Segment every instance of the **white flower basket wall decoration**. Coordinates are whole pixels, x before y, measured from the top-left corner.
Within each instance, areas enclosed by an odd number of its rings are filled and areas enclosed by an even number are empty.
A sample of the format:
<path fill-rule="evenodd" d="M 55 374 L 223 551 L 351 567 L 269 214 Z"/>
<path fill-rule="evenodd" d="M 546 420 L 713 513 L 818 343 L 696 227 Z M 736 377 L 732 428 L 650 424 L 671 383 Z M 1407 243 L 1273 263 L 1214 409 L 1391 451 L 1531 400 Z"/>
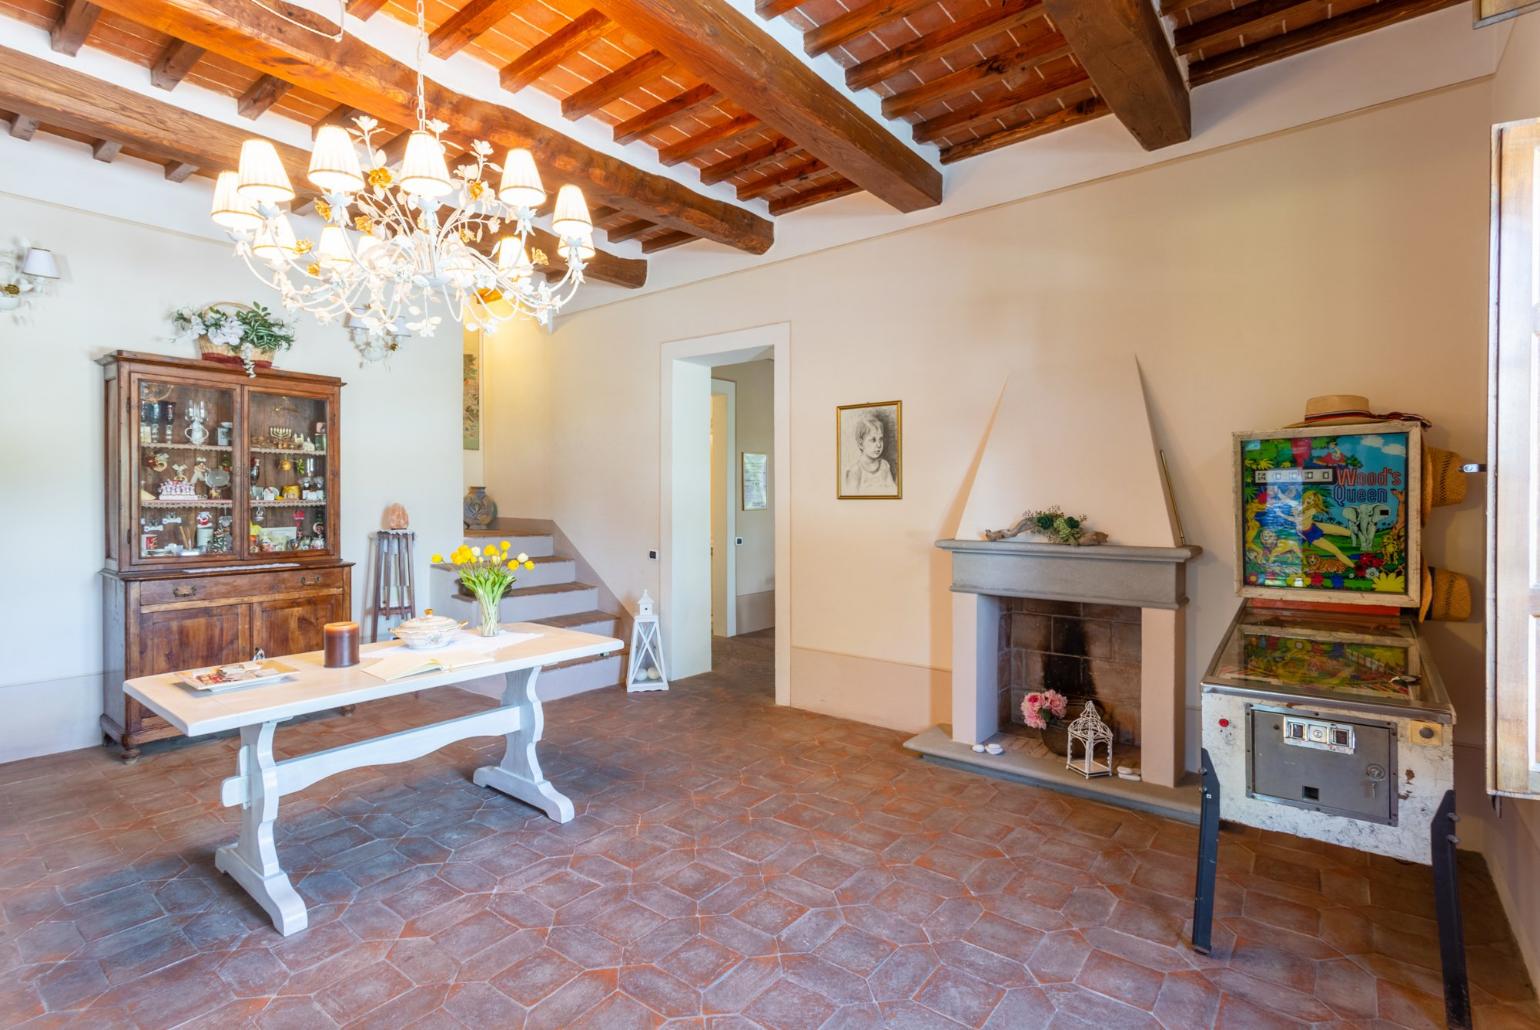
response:
<path fill-rule="evenodd" d="M 1101 719 L 1093 701 L 1087 701 L 1084 710 L 1069 726 L 1066 759 L 1066 767 L 1079 773 L 1087 779 L 1110 775 L 1113 769 L 1112 758 L 1113 730 Z M 1096 750 L 1099 745 L 1105 745 L 1105 762 L 1097 762 Z M 1081 754 L 1077 757 L 1077 743 Z"/>

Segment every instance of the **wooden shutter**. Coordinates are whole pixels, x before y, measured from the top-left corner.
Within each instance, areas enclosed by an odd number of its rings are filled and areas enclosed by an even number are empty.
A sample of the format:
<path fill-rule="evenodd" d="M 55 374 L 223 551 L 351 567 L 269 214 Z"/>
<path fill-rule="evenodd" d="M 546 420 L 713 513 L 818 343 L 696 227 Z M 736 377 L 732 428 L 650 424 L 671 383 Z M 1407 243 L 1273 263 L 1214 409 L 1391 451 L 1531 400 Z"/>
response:
<path fill-rule="evenodd" d="M 1540 426 L 1540 317 L 1540 265 L 1535 250 L 1540 241 L 1536 168 L 1540 121 L 1500 126 L 1494 136 L 1491 280 L 1493 307 L 1490 333 L 1487 634 L 1488 664 L 1488 790 L 1514 796 L 1540 796 L 1540 599 Z"/>

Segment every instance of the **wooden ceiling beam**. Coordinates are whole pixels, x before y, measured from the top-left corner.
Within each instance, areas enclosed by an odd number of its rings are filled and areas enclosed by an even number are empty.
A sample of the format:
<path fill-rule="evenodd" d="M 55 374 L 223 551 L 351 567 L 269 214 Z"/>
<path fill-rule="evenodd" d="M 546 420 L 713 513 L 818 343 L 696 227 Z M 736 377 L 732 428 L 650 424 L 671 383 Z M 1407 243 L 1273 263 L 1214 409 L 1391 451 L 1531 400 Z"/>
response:
<path fill-rule="evenodd" d="M 1208 0 L 1160 0 L 1160 13 L 1166 17 L 1173 17 L 1201 4 Z"/>
<path fill-rule="evenodd" d="M 778 188 L 806 181 L 827 170 L 827 166 L 817 158 L 810 158 L 769 174 L 737 188 L 738 200 L 745 201 L 760 197 Z"/>
<path fill-rule="evenodd" d="M 701 171 L 701 182 L 706 185 L 711 185 L 753 170 L 761 165 L 796 152 L 800 148 L 796 142 L 786 137 L 781 137 L 708 166 Z"/>
<path fill-rule="evenodd" d="M 1040 66 L 1070 55 L 1070 48 L 1060 37 L 1049 35 L 1017 48 L 987 58 L 883 99 L 881 107 L 884 116 L 892 118 L 904 117 L 927 105 L 943 99 L 974 91 L 990 83 L 1032 71 Z"/>
<path fill-rule="evenodd" d="M 181 39 L 172 38 L 151 67 L 151 83 L 159 88 L 172 91 L 179 84 L 203 56 L 206 51 Z"/>
<path fill-rule="evenodd" d="M 971 17 L 954 22 L 940 29 L 894 47 L 847 70 L 846 83 L 850 90 L 866 89 L 927 61 L 941 59 L 1042 17 L 1045 13 L 1041 0 L 1007 0 L 999 7 L 991 7 Z"/>
<path fill-rule="evenodd" d="M 265 73 L 273 74 L 335 103 L 351 105 L 390 125 L 416 124 L 415 71 L 350 34 L 335 42 L 313 33 L 296 31 L 284 18 L 246 0 L 103 0 L 103 8 L 164 33 L 185 39 Z M 425 82 L 425 100 L 429 118 L 443 118 L 456 138 L 486 140 L 497 151 L 518 147 L 530 148 L 548 184 L 567 180 L 582 187 L 590 205 L 603 204 L 752 253 L 763 253 L 773 242 L 773 222 L 754 212 L 698 193 L 669 178 L 637 169 L 619 158 L 592 149 L 508 107 L 460 94 L 430 79 Z"/>
<path fill-rule="evenodd" d="M 804 50 L 810 56 L 818 56 L 893 21 L 903 18 L 934 2 L 934 0 L 874 0 L 872 2 L 838 16 L 804 34 Z"/>
<path fill-rule="evenodd" d="M 1215 57 L 1190 64 L 1188 68 L 1188 80 L 1193 87 L 1199 85 L 1406 20 L 1456 5 L 1463 0 L 1382 0 L 1376 3 Z"/>
<path fill-rule="evenodd" d="M 516 91 L 534 82 L 568 58 L 596 40 L 609 28 L 610 19 L 596 10 L 588 10 L 574 20 L 531 47 L 501 70 L 500 81 L 505 89 Z"/>
<path fill-rule="evenodd" d="M 760 130 L 762 125 L 758 118 L 751 114 L 741 114 L 658 151 L 658 158 L 663 165 L 671 166 L 690 160 L 712 150 L 726 145 L 751 132 Z"/>
<path fill-rule="evenodd" d="M 756 0 L 756 14 L 765 20 L 769 20 L 794 10 L 810 0 Z"/>
<path fill-rule="evenodd" d="M 724 97 L 778 133 L 798 141 L 803 149 L 900 211 L 914 211 L 940 203 L 943 179 L 937 169 L 798 57 L 785 51 L 757 21 L 738 10 L 729 0 L 592 0 L 596 8 L 676 61 L 683 68 L 715 86 Z M 894 3 L 914 3 L 918 0 L 890 0 Z"/>
<path fill-rule="evenodd" d="M 429 51 L 432 55 L 443 58 L 451 56 L 488 31 L 523 4 L 526 0 L 471 0 L 430 33 Z"/>
<path fill-rule="evenodd" d="M 720 96 L 714 86 L 702 83 L 642 112 L 620 123 L 614 130 L 615 143 L 626 144 L 643 137 L 702 106 L 713 102 Z"/>
<path fill-rule="evenodd" d="M 606 231 L 606 239 L 611 243 L 625 242 L 638 237 L 654 228 L 655 224 L 646 220 L 634 220 Z"/>
<path fill-rule="evenodd" d="M 247 118 L 254 119 L 267 112 L 276 102 L 293 89 L 291 83 L 269 74 L 260 77 L 238 98 L 237 109 L 240 115 Z"/>
<path fill-rule="evenodd" d="M 1323 0 L 1254 0 L 1252 2 L 1187 26 L 1178 27 L 1174 32 L 1175 48 L 1179 55 L 1186 56 L 1210 46 L 1238 36 L 1251 35 L 1293 15 L 1305 11 L 1316 11 L 1326 6 Z"/>
<path fill-rule="evenodd" d="M 816 204 L 859 192 L 861 188 L 857 184 L 841 178 L 803 192 L 772 201 L 769 206 L 772 213 L 778 216 Z"/>
<path fill-rule="evenodd" d="M 367 20 L 383 8 L 388 0 L 349 0 L 347 7 L 347 13 L 362 20 Z"/>
<path fill-rule="evenodd" d="M 102 139 L 95 141 L 92 145 L 92 156 L 97 161 L 110 164 L 118 157 L 121 152 L 123 144 L 115 140 Z"/>
<path fill-rule="evenodd" d="M 183 109 L 6 47 L 0 47 L 0 107 L 23 116 L 96 138 L 128 141 L 133 148 L 201 168 L 237 168 L 242 142 L 253 133 Z M 646 261 L 618 257 L 600 250 L 587 266 L 587 278 L 633 288 L 645 283 Z M 272 141 L 296 189 L 305 189 L 309 152 L 279 141 Z M 555 238 L 543 230 L 536 230 L 541 247 L 557 263 Z"/>
<path fill-rule="evenodd" d="M 669 231 L 642 242 L 642 249 L 645 254 L 651 254 L 690 242 L 697 238 L 690 234 L 677 231 Z"/>
<path fill-rule="evenodd" d="M 1092 90 L 1092 84 L 1081 69 L 1073 68 L 1044 78 L 1029 89 L 975 101 L 916 124 L 914 134 L 918 142 L 932 143 L 984 121 L 999 120 L 1009 122 L 1031 115 L 1033 108 L 1044 104 L 1084 98 L 1080 95 Z"/>
<path fill-rule="evenodd" d="M 24 141 L 30 141 L 34 137 L 39 125 L 39 120 L 17 111 L 12 118 L 8 132 L 11 137 Z"/>
<path fill-rule="evenodd" d="M 1109 107 L 1099 98 L 1093 98 L 1078 104 L 1064 108 L 1040 118 L 1028 118 L 980 137 L 943 148 L 941 159 L 943 163 L 948 164 L 1097 118 L 1109 113 Z"/>
<path fill-rule="evenodd" d="M 1068 40 L 1102 98 L 1145 150 L 1156 150 L 1191 138 L 1191 114 L 1188 87 L 1169 44 L 1159 15 L 1148 0 L 1045 0 L 1046 10 L 1061 34 Z"/>
<path fill-rule="evenodd" d="M 321 128 L 331 125 L 340 126 L 352 132 L 356 130 L 354 119 L 364 113 L 357 109 L 345 104 L 334 108 L 311 126 L 311 135 L 313 140 Z"/>
<path fill-rule="evenodd" d="M 56 22 L 50 29 L 50 43 L 53 50 L 71 56 L 76 55 L 102 13 L 102 9 L 88 0 L 66 0 Z"/>
<path fill-rule="evenodd" d="M 198 165 L 188 162 L 174 160 L 166 162 L 164 174 L 166 180 L 176 183 L 182 183 L 198 171 Z"/>
<path fill-rule="evenodd" d="M 657 50 L 652 50 L 628 62 L 624 65 L 564 98 L 562 102 L 562 114 L 569 119 L 578 119 L 593 113 L 627 93 L 664 74 L 673 67 L 673 62 Z"/>

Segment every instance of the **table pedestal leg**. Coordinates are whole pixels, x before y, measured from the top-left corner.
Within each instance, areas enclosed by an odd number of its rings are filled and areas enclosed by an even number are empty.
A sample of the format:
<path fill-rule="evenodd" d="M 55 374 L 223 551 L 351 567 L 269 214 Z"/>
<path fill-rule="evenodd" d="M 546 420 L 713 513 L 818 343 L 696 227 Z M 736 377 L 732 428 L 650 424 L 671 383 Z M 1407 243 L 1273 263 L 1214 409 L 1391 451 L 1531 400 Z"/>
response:
<path fill-rule="evenodd" d="M 279 805 L 278 775 L 272 752 L 272 741 L 277 722 L 241 728 L 241 746 L 238 756 L 238 774 L 245 779 L 246 795 L 242 804 L 242 822 L 239 841 L 216 850 L 215 867 L 235 879 L 266 911 L 281 934 L 287 936 L 306 928 L 309 919 L 305 906 L 278 862 L 273 831 Z"/>
<path fill-rule="evenodd" d="M 502 706 L 518 708 L 521 714 L 519 730 L 506 735 L 505 753 L 498 765 L 477 768 L 472 779 L 475 784 L 494 788 L 543 811 L 557 823 L 566 823 L 574 817 L 574 809 L 570 800 L 558 791 L 543 775 L 536 753 L 536 745 L 543 735 L 543 709 L 535 691 L 539 668 L 531 668 L 507 673 Z"/>

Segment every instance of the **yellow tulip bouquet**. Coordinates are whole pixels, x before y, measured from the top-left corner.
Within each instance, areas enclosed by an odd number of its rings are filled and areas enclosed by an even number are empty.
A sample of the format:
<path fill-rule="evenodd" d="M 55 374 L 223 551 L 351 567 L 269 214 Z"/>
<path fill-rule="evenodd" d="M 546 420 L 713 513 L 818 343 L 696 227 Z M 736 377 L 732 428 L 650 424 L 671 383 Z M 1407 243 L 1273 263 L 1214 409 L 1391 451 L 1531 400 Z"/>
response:
<path fill-rule="evenodd" d="M 500 601 L 516 580 L 514 573 L 521 568 L 533 570 L 535 566 L 525 553 L 509 558 L 511 546 L 506 540 L 497 545 L 489 545 L 485 548 L 462 545 L 450 553 L 449 560 L 455 568 L 461 583 L 477 600 L 480 607 L 481 619 L 479 630 L 482 636 L 496 636 L 500 631 L 498 610 Z M 445 560 L 442 554 L 433 554 L 433 564 L 442 564 Z"/>

